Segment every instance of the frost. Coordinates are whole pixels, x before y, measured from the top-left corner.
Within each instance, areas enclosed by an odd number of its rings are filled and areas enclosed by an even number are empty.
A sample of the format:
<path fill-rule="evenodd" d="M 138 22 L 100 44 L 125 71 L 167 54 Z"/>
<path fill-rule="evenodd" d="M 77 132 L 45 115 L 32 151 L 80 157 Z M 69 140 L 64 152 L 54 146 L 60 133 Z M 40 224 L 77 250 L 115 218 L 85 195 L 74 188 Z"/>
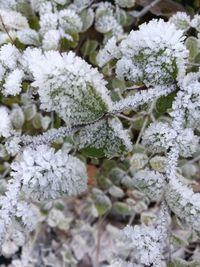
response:
<path fill-rule="evenodd" d="M 82 192 L 86 189 L 87 181 L 87 176 L 85 167 L 83 163 L 78 159 L 67 154 L 61 150 L 57 151 L 57 152 L 52 148 L 43 145 L 38 147 L 35 149 L 28 148 L 24 150 L 19 161 L 13 162 L 11 166 L 12 170 L 13 170 L 11 174 L 13 178 L 21 182 L 21 189 L 27 197 L 38 200 L 44 200 L 60 198 L 62 196 L 68 196 L 80 194 Z"/>
<path fill-rule="evenodd" d="M 2 18 L 2 22 L 3 20 L 4 26 L 1 21 L 0 22 L 0 29 L 3 31 L 5 31 L 4 27 L 5 26 L 7 30 L 20 30 L 29 27 L 27 19 L 20 13 L 15 11 L 11 11 L 0 9 L 0 15 Z"/>
<path fill-rule="evenodd" d="M 198 193 L 194 193 L 192 189 L 185 185 L 180 181 L 178 179 L 174 179 L 169 182 L 168 188 L 166 192 L 166 199 L 168 204 L 173 212 L 184 221 L 188 224 L 187 225 L 192 227 L 196 230 L 199 231 L 200 227 L 200 194 Z"/>
<path fill-rule="evenodd" d="M 143 225 L 140 226 L 136 225 L 135 227 L 127 226 L 123 231 L 124 239 L 127 245 L 133 249 L 136 253 L 136 258 L 139 263 L 149 266 L 155 267 L 159 266 L 160 267 L 166 267 L 163 255 L 166 244 L 167 234 L 168 216 L 166 207 L 162 207 L 162 208 L 154 225 L 147 226 Z"/>
<path fill-rule="evenodd" d="M 195 28 L 199 33 L 200 29 L 200 18 L 199 14 L 196 14 L 193 18 L 191 22 L 191 26 Z"/>
<path fill-rule="evenodd" d="M 162 198 L 164 194 L 164 189 L 166 185 L 165 177 L 163 175 L 156 171 L 144 170 L 140 170 L 133 175 L 134 185 L 138 188 L 153 201 L 160 201 Z"/>
<path fill-rule="evenodd" d="M 110 61 L 111 59 L 118 58 L 120 57 L 120 53 L 119 49 L 116 44 L 117 41 L 115 37 L 111 37 L 113 38 L 109 39 L 105 46 L 104 46 L 102 50 L 100 50 L 97 56 L 97 61 L 99 66 L 101 67 Z"/>
<path fill-rule="evenodd" d="M 0 127 L 0 136 L 6 137 L 10 136 L 12 128 L 11 120 L 7 109 L 6 107 L 1 106 L 0 109 L 0 116 L 1 120 Z"/>
<path fill-rule="evenodd" d="M 4 95 L 16 95 L 20 93 L 21 91 L 21 84 L 24 76 L 24 72 L 21 70 L 16 68 L 17 69 L 13 70 L 14 71 L 9 73 L 5 80 L 4 87 L 3 91 Z"/>
<path fill-rule="evenodd" d="M 133 150 L 132 149 L 132 144 L 128 135 L 127 131 L 123 129 L 123 127 L 120 121 L 116 118 L 115 119 L 111 119 L 107 121 L 105 120 L 104 120 L 97 122 L 93 125 L 84 127 L 78 134 L 79 146 L 79 148 L 94 148 L 102 150 L 108 158 L 110 158 L 119 155 L 124 154 L 124 152 Z"/>
<path fill-rule="evenodd" d="M 176 14 L 172 16 L 169 20 L 171 23 L 175 24 L 175 25 L 178 30 L 182 30 L 186 31 L 190 28 L 190 24 L 191 22 L 190 18 L 186 13 L 182 12 L 177 12 Z"/>
<path fill-rule="evenodd" d="M 80 32 L 82 28 L 82 22 L 80 18 L 76 13 L 74 10 L 67 9 L 69 10 L 64 10 L 60 11 L 59 16 L 59 22 L 63 30 L 66 32 L 74 34 Z"/>
<path fill-rule="evenodd" d="M 41 108 L 50 111 L 56 111 L 61 118 L 65 121 L 68 126 L 76 125 L 94 121 L 101 117 L 108 109 L 111 105 L 111 101 L 105 86 L 106 84 L 101 74 L 82 59 L 76 56 L 72 52 L 60 54 L 57 52 L 50 51 L 43 54 L 39 50 L 35 49 L 36 50 L 28 50 L 25 55 L 28 61 L 30 70 L 33 74 L 35 80 L 33 84 L 38 90 L 41 103 Z"/>
<path fill-rule="evenodd" d="M 117 63 L 116 72 L 119 77 L 130 80 L 136 84 L 144 84 L 147 86 L 153 86 L 158 85 L 171 84 L 180 79 L 184 75 L 185 65 L 185 60 L 188 56 L 188 52 L 183 42 L 184 38 L 182 30 L 176 30 L 175 26 L 169 22 L 165 22 L 162 20 L 152 20 L 147 24 L 145 23 L 140 26 L 138 31 L 132 31 L 125 40 L 122 41 L 120 45 L 120 50 L 122 54 L 122 58 Z"/>
<path fill-rule="evenodd" d="M 154 123 L 153 123 L 148 127 L 144 133 L 143 138 L 143 143 L 147 148 L 147 149 L 156 153 L 165 152 L 169 147 L 173 146 L 174 140 L 175 135 L 176 137 L 176 131 L 170 127 L 167 123 L 160 122 L 156 122 Z"/>

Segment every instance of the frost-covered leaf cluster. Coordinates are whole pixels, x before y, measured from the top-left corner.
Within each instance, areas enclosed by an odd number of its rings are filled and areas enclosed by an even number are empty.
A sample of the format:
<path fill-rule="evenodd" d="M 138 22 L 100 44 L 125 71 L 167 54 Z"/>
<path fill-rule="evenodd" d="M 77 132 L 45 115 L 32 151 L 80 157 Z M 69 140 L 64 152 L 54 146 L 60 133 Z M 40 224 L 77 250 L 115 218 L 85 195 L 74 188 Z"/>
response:
<path fill-rule="evenodd" d="M 197 234 L 200 230 L 199 156 L 200 116 L 200 16 L 178 12 L 166 20 L 158 18 L 144 21 L 143 16 L 149 12 L 156 12 L 153 8 L 157 1 L 140 10 L 138 1 L 132 0 L 98 1 L 88 0 L 1 0 L 0 5 L 0 149 L 0 234 L 1 252 L 6 258 L 15 255 L 9 267 L 47 266 L 49 261 L 55 266 L 68 266 L 73 267 L 82 265 L 108 267 L 142 267 L 146 266 L 167 267 L 177 261 L 170 258 L 171 254 L 179 257 L 178 262 L 188 260 L 190 244 L 195 245 L 195 256 L 189 258 L 192 263 L 199 257 Z M 183 236 L 179 233 L 180 225 L 185 232 Z M 119 229 L 128 224 L 120 235 Z M 177 246 L 183 250 L 177 252 Z M 60 238 L 63 231 L 65 237 Z"/>

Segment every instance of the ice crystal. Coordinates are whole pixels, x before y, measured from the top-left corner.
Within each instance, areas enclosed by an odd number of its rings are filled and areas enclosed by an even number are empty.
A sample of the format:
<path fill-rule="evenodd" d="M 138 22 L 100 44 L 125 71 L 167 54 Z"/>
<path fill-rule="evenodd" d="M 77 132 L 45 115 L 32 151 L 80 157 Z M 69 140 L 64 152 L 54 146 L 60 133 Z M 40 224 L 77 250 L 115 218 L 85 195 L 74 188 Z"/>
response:
<path fill-rule="evenodd" d="M 7 108 L 3 106 L 1 106 L 0 109 L 0 116 L 1 120 L 0 127 L 0 136 L 6 137 L 10 136 L 12 128 L 11 120 L 8 112 Z"/>
<path fill-rule="evenodd" d="M 131 151 L 132 147 L 132 145 L 130 139 L 126 130 L 124 130 L 122 125 L 120 121 L 116 118 L 114 119 L 109 119 L 108 121 L 104 120 L 97 122 L 93 125 L 84 127 L 79 133 L 78 136 L 79 144 L 79 148 L 94 148 L 98 149 L 102 152 L 109 158 L 119 155 L 124 154 L 125 151 Z"/>
<path fill-rule="evenodd" d="M 175 179 L 171 180 L 166 191 L 166 199 L 168 204 L 173 212 L 184 221 L 188 224 L 187 225 L 192 227 L 199 232 L 200 228 L 200 194 L 198 193 L 194 193 L 192 189 L 185 185 L 180 181 L 179 180 L 174 178 Z"/>
<path fill-rule="evenodd" d="M 190 22 L 191 24 L 190 17 L 184 12 L 177 12 L 176 14 L 172 16 L 169 20 L 171 23 L 175 24 L 175 25 L 178 30 L 182 30 L 187 31 L 190 27 Z"/>
<path fill-rule="evenodd" d="M 97 61 L 99 66 L 101 67 L 110 61 L 111 59 L 118 58 L 120 57 L 120 53 L 119 49 L 116 44 L 117 41 L 115 37 L 111 37 L 113 38 L 109 39 L 105 46 L 104 46 L 102 50 L 100 50 L 97 56 Z"/>
<path fill-rule="evenodd" d="M 133 249 L 136 253 L 136 258 L 138 262 L 146 266 L 158 267 L 166 267 L 163 254 L 164 253 L 164 249 L 166 245 L 167 231 L 168 219 L 167 208 L 163 207 L 161 210 L 156 222 L 152 225 L 147 226 L 145 225 L 137 225 L 133 228 L 132 226 L 127 226 L 123 231 L 125 241 L 127 245 Z"/>
<path fill-rule="evenodd" d="M 160 122 L 156 122 L 154 123 L 153 123 L 148 127 L 144 133 L 143 138 L 143 143 L 147 148 L 149 150 L 158 153 L 166 151 L 169 147 L 173 146 L 174 140 L 175 135 L 176 137 L 176 131 L 170 127 L 167 123 Z"/>
<path fill-rule="evenodd" d="M 38 50 L 36 49 L 32 51 L 28 49 L 26 56 L 29 63 L 29 67 L 34 77 L 34 81 L 33 86 L 37 87 L 41 103 L 41 108 L 50 111 L 56 111 L 61 118 L 65 121 L 68 126 L 76 125 L 91 122 L 101 117 L 108 109 L 111 105 L 111 101 L 105 86 L 106 84 L 101 74 L 82 59 L 78 57 L 72 52 L 60 54 L 57 52 L 50 51 L 43 54 Z"/>
<path fill-rule="evenodd" d="M 24 150 L 19 161 L 13 162 L 11 166 L 12 170 L 13 170 L 11 174 L 14 179 L 21 182 L 21 189 L 27 197 L 32 198 L 38 200 L 43 200 L 59 198 L 64 195 L 68 196 L 80 194 L 82 192 L 86 189 L 87 181 L 87 176 L 85 167 L 83 163 L 78 159 L 67 154 L 61 150 L 57 151 L 57 152 L 52 148 L 43 145 L 38 147 L 35 149 L 28 148 Z"/>
<path fill-rule="evenodd" d="M 180 79 L 184 75 L 185 65 L 185 59 L 187 58 L 188 52 L 183 42 L 185 38 L 182 31 L 176 29 L 174 24 L 160 20 L 152 20 L 147 24 L 145 23 L 140 26 L 138 31 L 132 31 L 125 40 L 121 41 L 120 50 L 122 54 L 122 58 L 117 63 L 116 73 L 121 78 L 125 78 L 137 84 L 144 84 L 148 86 L 171 84 Z"/>
<path fill-rule="evenodd" d="M 153 201 L 159 201 L 162 199 L 164 192 L 164 188 L 166 185 L 165 177 L 163 175 L 156 171 L 144 170 L 139 170 L 138 172 L 133 175 L 134 183 L 136 187 L 137 187 L 143 192 Z"/>
<path fill-rule="evenodd" d="M 0 9 L 0 15 L 2 19 L 3 23 L 3 25 L 1 21 L 0 22 L 0 29 L 4 32 L 6 27 L 6 30 L 18 30 L 22 29 L 27 28 L 29 27 L 27 19 L 20 13 L 15 11 L 6 10 Z"/>

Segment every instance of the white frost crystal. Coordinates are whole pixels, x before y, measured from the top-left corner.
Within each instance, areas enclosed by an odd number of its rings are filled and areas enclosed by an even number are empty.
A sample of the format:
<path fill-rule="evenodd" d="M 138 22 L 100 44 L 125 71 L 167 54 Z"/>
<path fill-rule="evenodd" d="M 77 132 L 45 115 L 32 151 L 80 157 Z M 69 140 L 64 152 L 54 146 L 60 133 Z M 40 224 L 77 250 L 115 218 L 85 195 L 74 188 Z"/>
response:
<path fill-rule="evenodd" d="M 171 180 L 166 191 L 166 199 L 169 206 L 172 211 L 180 218 L 187 223 L 187 225 L 192 227 L 193 228 L 198 231 L 200 231 L 200 193 L 194 193 L 192 189 L 185 185 L 177 179 L 172 179 L 174 180 Z"/>
<path fill-rule="evenodd" d="M 191 26 L 195 28 L 199 33 L 200 31 L 200 15 L 198 14 L 196 14 L 192 20 L 191 22 Z"/>
<path fill-rule="evenodd" d="M 24 76 L 24 72 L 21 70 L 16 68 L 16 69 L 9 73 L 5 80 L 3 91 L 4 95 L 16 95 L 20 93 L 21 91 L 21 84 Z"/>
<path fill-rule="evenodd" d="M 80 32 L 82 28 L 82 22 L 80 18 L 77 13 L 73 10 L 67 9 L 68 10 L 64 10 L 60 11 L 59 16 L 59 21 L 62 28 L 65 32 L 72 33 L 72 34 Z"/>
<path fill-rule="evenodd" d="M 158 153 L 166 151 L 169 147 L 173 145 L 174 139 L 174 138 L 176 135 L 176 131 L 171 128 L 167 123 L 159 122 L 151 123 L 144 133 L 143 138 L 143 143 L 147 148 L 149 150 Z"/>
<path fill-rule="evenodd" d="M 156 171 L 144 170 L 139 170 L 138 172 L 133 175 L 134 185 L 135 185 L 153 201 L 160 201 L 163 196 L 164 192 L 164 188 L 166 185 L 165 178 L 163 175 Z"/>
<path fill-rule="evenodd" d="M 119 48 L 118 49 L 116 42 L 117 44 L 117 39 L 114 37 L 108 40 L 108 41 L 104 47 L 104 48 L 100 50 L 97 56 L 97 61 L 99 66 L 101 67 L 107 63 L 112 59 L 114 58 L 118 58 L 120 57 L 120 53 Z"/>
<path fill-rule="evenodd" d="M 120 121 L 116 118 L 111 119 L 107 120 L 109 121 L 103 120 L 95 123 L 94 125 L 90 125 L 83 128 L 78 134 L 79 148 L 94 148 L 99 149 L 109 158 L 119 155 L 123 154 L 126 150 L 131 151 L 132 149 L 132 144 L 130 140 L 130 138 L 127 132 L 127 130 L 124 130 L 122 125 Z"/>
<path fill-rule="evenodd" d="M 5 31 L 5 27 L 8 30 L 18 30 L 26 28 L 29 28 L 28 22 L 26 18 L 18 12 L 14 11 L 0 9 L 0 15 L 2 19 L 3 23 L 3 25 L 0 19 L 0 30 L 1 30 Z"/>
<path fill-rule="evenodd" d="M 172 16 L 169 20 L 171 23 L 175 24 L 175 25 L 177 29 L 187 31 L 190 27 L 190 22 L 191 24 L 190 17 L 184 12 L 177 12 L 176 14 Z"/>
<path fill-rule="evenodd" d="M 133 228 L 132 226 L 128 225 L 123 231 L 123 237 L 126 244 L 132 249 L 137 260 L 142 266 L 162 267 L 166 267 L 166 263 L 164 261 L 164 257 L 163 255 L 167 240 L 168 213 L 167 208 L 162 206 L 158 217 L 154 224 L 148 226 L 144 225 L 137 225 Z"/>
<path fill-rule="evenodd" d="M 59 52 L 49 51 L 43 54 L 38 48 L 33 50 L 29 50 L 25 53 L 25 57 L 29 63 L 30 70 L 33 74 L 35 80 L 33 86 L 37 87 L 41 103 L 41 108 L 50 111 L 56 111 L 61 118 L 65 121 L 68 126 L 71 126 L 86 123 L 94 121 L 101 117 L 109 108 L 112 102 L 108 94 L 107 88 L 105 87 L 106 83 L 103 79 L 103 76 L 82 59 L 78 57 L 72 52 L 60 54 Z"/>
<path fill-rule="evenodd" d="M 184 44 L 184 38 L 182 30 L 177 30 L 174 24 L 165 21 L 161 20 L 152 20 L 147 24 L 145 23 L 141 25 L 137 31 L 131 31 L 127 38 L 121 42 L 120 49 L 123 57 L 117 62 L 116 74 L 121 78 L 125 78 L 137 84 L 144 84 L 147 86 L 151 86 L 167 84 L 171 84 L 180 79 L 184 75 L 185 65 L 185 60 L 188 56 L 188 52 Z"/>
<path fill-rule="evenodd" d="M 54 199 L 59 198 L 66 195 L 70 196 L 79 194 L 85 190 L 87 185 L 87 177 L 85 165 L 78 159 L 67 154 L 61 150 L 55 152 L 54 149 L 44 145 L 35 148 L 37 149 L 26 148 L 18 161 L 13 162 L 11 166 L 12 170 L 12 177 L 21 181 L 21 190 L 29 197 L 38 200 L 43 200 Z"/>
<path fill-rule="evenodd" d="M 6 137 L 10 136 L 10 135 L 12 128 L 11 120 L 7 109 L 5 107 L 1 106 L 0 109 L 0 136 Z"/>

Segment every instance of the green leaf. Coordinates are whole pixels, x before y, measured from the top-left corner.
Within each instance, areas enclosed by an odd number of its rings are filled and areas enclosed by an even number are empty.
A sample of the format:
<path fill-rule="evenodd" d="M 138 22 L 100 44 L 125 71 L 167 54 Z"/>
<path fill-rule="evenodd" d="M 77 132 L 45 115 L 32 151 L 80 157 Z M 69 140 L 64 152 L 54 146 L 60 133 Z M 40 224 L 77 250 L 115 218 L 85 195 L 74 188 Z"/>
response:
<path fill-rule="evenodd" d="M 24 15 L 28 20 L 29 24 L 29 25 L 32 29 L 39 30 L 40 26 L 39 27 L 39 22 L 38 17 L 37 17 L 32 9 L 30 4 L 26 3 L 21 2 L 23 3 L 18 3 L 17 6 L 17 11 Z"/>
<path fill-rule="evenodd" d="M 174 258 L 170 264 L 169 263 L 168 267 L 200 267 L 200 262 L 194 261 L 190 262 L 183 260 L 179 258 Z"/>
<path fill-rule="evenodd" d="M 102 148 L 96 149 L 98 148 L 90 147 L 86 147 L 88 148 L 81 149 L 80 152 L 85 156 L 91 158 L 103 158 L 105 154 L 104 153 L 104 149 Z"/>
<path fill-rule="evenodd" d="M 169 94 L 170 95 L 160 97 L 157 101 L 156 104 L 156 108 L 157 112 L 162 113 L 168 112 L 166 111 L 172 107 L 172 105 L 173 101 L 176 95 L 176 92 L 173 92 Z"/>
<path fill-rule="evenodd" d="M 131 214 L 131 210 L 127 203 L 117 201 L 117 202 L 114 203 L 113 206 L 114 211 L 119 214 L 123 216 L 126 216 Z"/>
<path fill-rule="evenodd" d="M 98 45 L 98 42 L 95 40 L 87 40 L 81 48 L 81 52 L 84 58 L 89 55 L 90 55 L 90 53 L 94 52 L 96 49 Z"/>
<path fill-rule="evenodd" d="M 88 30 L 92 25 L 94 21 L 94 13 L 92 9 L 86 9 L 84 10 L 79 14 L 81 18 L 83 24 L 82 28 L 82 32 L 84 32 Z"/>
<path fill-rule="evenodd" d="M 199 52 L 198 43 L 198 39 L 192 36 L 191 36 L 187 38 L 186 42 L 186 46 L 189 51 L 189 60 L 192 61 L 193 61 Z"/>
<path fill-rule="evenodd" d="M 111 209 L 112 204 L 110 200 L 104 193 L 104 192 L 96 188 L 93 188 L 92 193 L 92 198 L 94 202 L 94 203 L 99 215 L 103 215 L 104 214 Z"/>

